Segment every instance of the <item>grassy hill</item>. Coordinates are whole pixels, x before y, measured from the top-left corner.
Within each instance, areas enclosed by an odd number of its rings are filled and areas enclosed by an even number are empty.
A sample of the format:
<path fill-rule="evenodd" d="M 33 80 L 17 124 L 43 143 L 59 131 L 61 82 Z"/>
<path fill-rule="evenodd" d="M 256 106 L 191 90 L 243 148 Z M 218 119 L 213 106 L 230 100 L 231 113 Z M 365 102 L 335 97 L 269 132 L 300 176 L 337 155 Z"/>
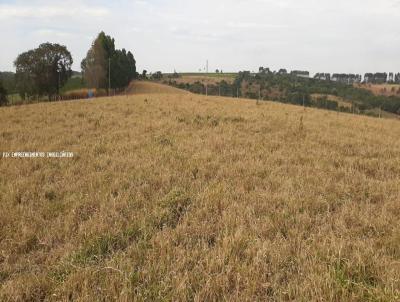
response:
<path fill-rule="evenodd" d="M 375 95 L 380 96 L 399 96 L 400 94 L 400 85 L 398 84 L 356 84 L 355 87 L 364 89 L 370 91 Z"/>
<path fill-rule="evenodd" d="M 179 89 L 166 85 L 160 84 L 155 82 L 143 81 L 133 81 L 129 87 L 127 89 L 127 93 L 132 94 L 185 94 L 189 94 L 189 93 L 183 90 Z"/>
<path fill-rule="evenodd" d="M 74 158 L 0 158 L 0 301 L 6 301 L 146 301 L 398 301 L 400 297 L 400 155 L 400 125 L 398 121 L 357 116 L 275 103 L 200 96 L 156 86 L 156 94 L 152 83 L 146 83 L 134 95 L 81 101 L 47 103 L 0 108 L 0 151 L 74 151 Z"/>

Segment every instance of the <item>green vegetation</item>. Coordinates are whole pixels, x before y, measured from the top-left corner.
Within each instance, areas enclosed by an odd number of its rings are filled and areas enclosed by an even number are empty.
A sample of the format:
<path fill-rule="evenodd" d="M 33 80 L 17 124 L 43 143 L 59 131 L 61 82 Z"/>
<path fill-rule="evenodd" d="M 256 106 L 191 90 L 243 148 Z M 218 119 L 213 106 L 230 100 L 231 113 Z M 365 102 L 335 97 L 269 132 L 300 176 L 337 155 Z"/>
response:
<path fill-rule="evenodd" d="M 137 78 L 136 67 L 136 62 L 133 55 L 129 50 L 128 53 L 125 49 L 119 50 L 115 48 L 115 40 L 103 32 L 101 32 L 94 41 L 87 54 L 86 58 L 81 62 L 81 66 L 85 81 L 90 88 L 103 89 L 108 89 L 110 88 L 120 90 L 128 86 L 133 79 Z"/>
<path fill-rule="evenodd" d="M 0 80 L 0 106 L 2 106 L 7 105 L 8 101 L 7 96 L 7 92 L 5 88 L 4 88 L 2 83 Z"/>
<path fill-rule="evenodd" d="M 83 73 L 71 71 L 73 61 L 72 56 L 66 46 L 49 43 L 42 43 L 39 47 L 20 54 L 15 61 L 16 72 L 0 72 L 0 80 L 7 94 L 2 93 L 2 105 L 8 97 L 8 104 L 15 105 L 39 102 L 47 99 L 51 101 L 55 100 L 85 98 L 88 94 L 88 87 L 92 90 L 95 96 L 106 95 L 110 87 L 115 93 L 121 91 L 127 87 L 133 79 L 137 78 L 136 67 L 136 62 L 132 53 L 124 49 L 120 50 L 115 48 L 115 40 L 102 31 L 93 43 L 81 65 Z"/>
<path fill-rule="evenodd" d="M 0 81 L 2 82 L 3 86 L 7 92 L 9 94 L 13 94 L 18 93 L 18 92 L 15 80 L 15 73 L 11 72 L 0 72 Z"/>
<path fill-rule="evenodd" d="M 46 96 L 51 100 L 60 93 L 60 89 L 67 81 L 71 76 L 72 72 L 71 67 L 73 62 L 71 54 L 66 47 L 58 44 L 44 43 L 37 48 L 23 53 L 18 56 L 14 63 L 16 70 L 15 80 L 18 91 L 22 98 L 38 98 Z"/>
<path fill-rule="evenodd" d="M 156 72 L 151 75 L 151 79 L 154 80 L 161 80 L 163 77 L 163 75 L 161 71 L 158 71 Z"/>
<path fill-rule="evenodd" d="M 71 77 L 62 88 L 61 91 L 62 94 L 70 91 L 83 89 L 87 88 L 87 86 L 83 78 L 78 76 L 74 77 Z"/>
<path fill-rule="evenodd" d="M 392 96 L 378 96 L 367 90 L 350 85 L 338 82 L 321 80 L 309 78 L 305 78 L 283 72 L 273 73 L 268 70 L 260 69 L 259 73 L 253 74 L 248 71 L 239 72 L 236 77 L 233 83 L 228 83 L 224 80 L 209 85 L 199 81 L 192 83 L 184 83 L 175 81 L 170 79 L 167 83 L 173 86 L 196 93 L 204 94 L 237 97 L 241 97 L 264 100 L 270 100 L 311 107 L 324 108 L 330 110 L 337 110 L 372 115 L 373 109 L 380 109 L 389 113 L 400 114 L 400 97 Z M 327 96 L 335 96 L 345 100 L 351 106 L 345 106 L 334 100 L 329 100 Z M 311 94 L 318 94 L 323 96 L 315 100 L 312 99 Z M 215 76 L 221 76 L 220 72 L 219 74 L 209 74 Z"/>

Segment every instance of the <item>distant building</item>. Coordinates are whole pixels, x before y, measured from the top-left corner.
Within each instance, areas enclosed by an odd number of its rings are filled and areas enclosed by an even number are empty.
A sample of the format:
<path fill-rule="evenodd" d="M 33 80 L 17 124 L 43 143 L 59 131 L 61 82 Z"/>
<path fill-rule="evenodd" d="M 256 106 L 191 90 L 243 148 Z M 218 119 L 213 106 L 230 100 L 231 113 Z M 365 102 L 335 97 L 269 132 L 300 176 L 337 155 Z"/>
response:
<path fill-rule="evenodd" d="M 350 85 L 356 83 L 361 83 L 362 79 L 362 76 L 358 74 L 339 74 L 335 73 L 337 74 L 333 74 L 331 79 L 332 81 Z"/>
<path fill-rule="evenodd" d="M 291 75 L 303 78 L 308 78 L 310 77 L 310 73 L 307 71 L 303 71 L 293 70 L 295 71 L 291 71 Z"/>

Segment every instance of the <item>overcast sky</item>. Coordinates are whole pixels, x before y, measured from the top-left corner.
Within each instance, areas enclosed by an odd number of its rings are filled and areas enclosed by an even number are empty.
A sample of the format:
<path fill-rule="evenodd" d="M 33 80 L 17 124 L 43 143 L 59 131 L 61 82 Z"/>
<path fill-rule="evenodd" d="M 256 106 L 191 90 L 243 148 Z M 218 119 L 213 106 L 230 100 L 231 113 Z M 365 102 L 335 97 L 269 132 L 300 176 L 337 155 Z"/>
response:
<path fill-rule="evenodd" d="M 211 70 L 218 68 L 226 71 L 257 70 L 260 65 L 272 68 L 302 69 L 314 72 L 346 72 L 363 73 L 369 71 L 387 71 L 400 72 L 400 0 L 209 0 L 196 1 L 186 0 L 117 0 L 113 1 L 75 0 L 14 0 L 0 0 L 0 70 L 14 70 L 13 62 L 18 54 L 48 41 L 66 45 L 73 55 L 75 70 L 80 70 L 80 63 L 95 36 L 102 30 L 116 39 L 116 47 L 133 51 L 137 62 L 138 70 L 146 69 L 150 71 L 197 71 L 205 66 L 207 58 Z"/>

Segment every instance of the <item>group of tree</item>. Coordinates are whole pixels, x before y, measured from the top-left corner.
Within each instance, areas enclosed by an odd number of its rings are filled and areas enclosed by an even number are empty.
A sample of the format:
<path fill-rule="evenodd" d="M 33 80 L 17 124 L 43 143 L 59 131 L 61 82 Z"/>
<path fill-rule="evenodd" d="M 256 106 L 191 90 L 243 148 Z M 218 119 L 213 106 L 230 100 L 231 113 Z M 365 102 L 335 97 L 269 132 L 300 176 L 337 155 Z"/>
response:
<path fill-rule="evenodd" d="M 151 75 L 151 79 L 154 80 L 162 80 L 163 76 L 162 72 L 160 71 L 158 71 L 156 72 Z"/>
<path fill-rule="evenodd" d="M 336 73 L 332 74 L 326 73 L 319 73 L 315 74 L 314 78 L 320 80 L 339 82 L 346 84 L 362 83 L 373 84 L 383 84 L 387 83 L 392 84 L 396 83 L 399 84 L 400 82 L 400 73 L 395 74 L 393 73 L 377 72 L 379 73 L 365 73 L 364 77 L 360 74 L 354 74 Z"/>
<path fill-rule="evenodd" d="M 17 58 L 14 63 L 16 69 L 15 80 L 17 89 L 22 98 L 29 97 L 41 97 L 46 96 L 50 99 L 57 95 L 59 95 L 60 89 L 67 81 L 70 77 L 72 72 L 71 68 L 73 62 L 71 54 L 66 47 L 58 44 L 44 43 L 39 46 L 39 47 L 20 54 Z"/>
<path fill-rule="evenodd" d="M 42 99 L 45 97 L 50 100 L 55 99 L 60 95 L 60 90 L 69 80 L 73 74 L 72 67 L 73 61 L 72 56 L 66 46 L 47 42 L 40 45 L 38 47 L 20 54 L 13 63 L 16 69 L 15 73 L 0 73 L 0 79 L 8 93 L 19 93 L 23 99 Z M 106 89 L 110 88 L 118 90 L 128 86 L 131 81 L 137 77 L 136 68 L 136 62 L 132 53 L 124 49 L 120 50 L 116 49 L 114 39 L 101 32 L 94 41 L 89 50 L 86 57 L 81 64 L 84 78 L 88 88 L 102 88 Z"/>
<path fill-rule="evenodd" d="M 85 81 L 90 88 L 105 89 L 108 91 L 109 88 L 113 89 L 120 90 L 128 86 L 130 82 L 138 76 L 136 72 L 136 62 L 132 53 L 124 49 L 120 50 L 116 49 L 114 39 L 103 32 L 101 32 L 93 42 L 91 47 L 87 53 L 86 57 L 81 61 L 81 67 Z"/>
<path fill-rule="evenodd" d="M 364 81 L 365 83 L 382 84 L 387 83 L 388 75 L 387 73 L 366 73 L 364 77 Z"/>
<path fill-rule="evenodd" d="M 331 75 L 330 73 L 317 73 L 314 75 L 314 79 L 328 81 L 338 82 L 346 84 L 363 83 L 379 84 L 390 83 L 394 84 L 395 83 L 400 84 L 400 73 L 389 73 L 379 72 L 377 73 L 367 73 L 363 76 L 359 74 L 355 74 L 335 73 Z M 266 67 L 261 66 L 259 69 L 258 74 L 263 75 L 269 74 L 278 75 L 284 75 L 288 74 L 287 69 L 281 69 L 278 71 L 273 71 Z M 293 76 L 301 77 L 306 78 L 310 77 L 310 73 L 307 71 L 294 70 L 289 73 Z"/>
<path fill-rule="evenodd" d="M 347 83 L 339 81 L 322 81 L 318 79 L 310 78 L 304 77 L 298 76 L 298 73 L 272 72 L 267 68 L 260 68 L 259 73 L 255 74 L 248 71 L 239 72 L 235 79 L 232 83 L 219 82 L 205 86 L 205 84 L 200 82 L 192 83 L 178 83 L 175 81 L 169 81 L 169 84 L 196 93 L 234 97 L 238 96 L 248 98 L 269 100 L 305 106 L 324 108 L 330 110 L 350 111 L 368 114 L 374 109 L 379 108 L 385 111 L 393 113 L 400 114 L 400 97 L 390 96 L 377 96 L 365 89 L 359 88 Z M 329 96 L 334 96 L 339 97 L 351 104 L 351 107 L 342 105 Z M 318 94 L 323 97 L 315 98 Z M 358 78 L 355 76 L 346 78 Z"/>

